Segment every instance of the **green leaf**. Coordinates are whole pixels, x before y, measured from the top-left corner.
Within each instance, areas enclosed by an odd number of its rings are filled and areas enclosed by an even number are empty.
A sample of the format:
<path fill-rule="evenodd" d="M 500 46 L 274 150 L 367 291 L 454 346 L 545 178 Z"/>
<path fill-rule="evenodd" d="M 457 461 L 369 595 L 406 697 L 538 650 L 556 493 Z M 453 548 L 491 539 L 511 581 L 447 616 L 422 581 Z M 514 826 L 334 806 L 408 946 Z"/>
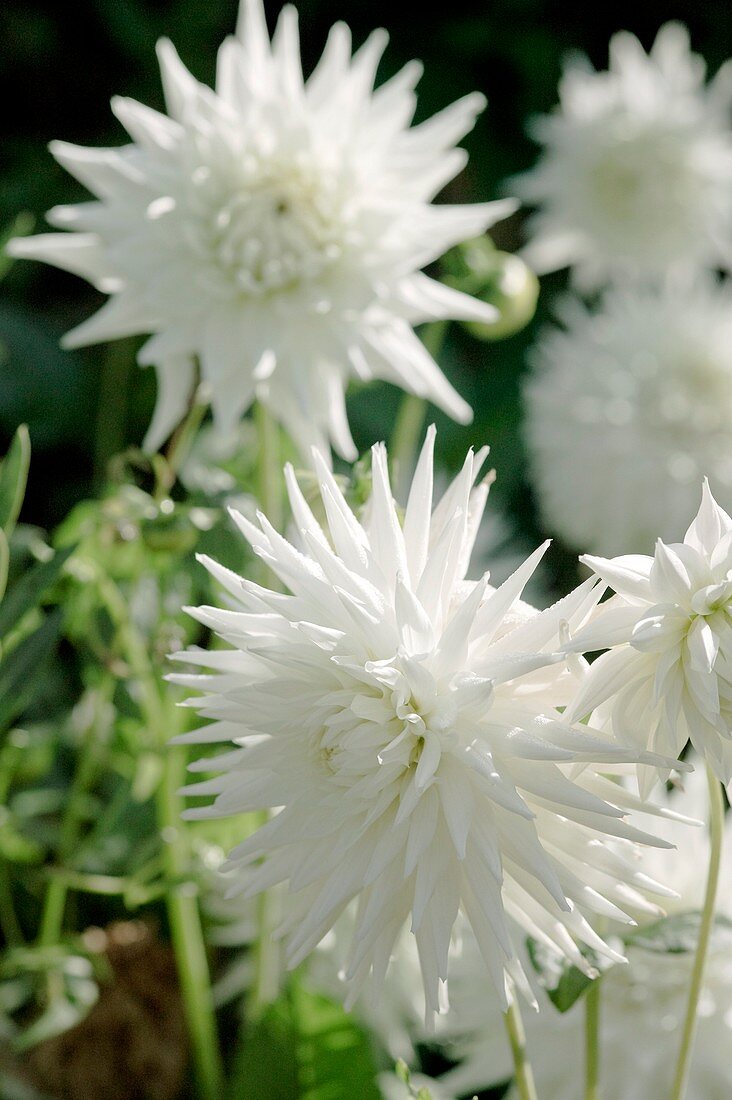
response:
<path fill-rule="evenodd" d="M 8 539 L 12 532 L 24 498 L 30 459 L 30 439 L 27 427 L 22 424 L 17 430 L 8 452 L 0 467 L 0 525 Z"/>
<path fill-rule="evenodd" d="M 583 955 L 595 972 L 595 977 L 589 976 L 569 962 L 557 952 L 533 939 L 527 938 L 527 947 L 530 960 L 542 986 L 550 1000 L 561 1014 L 567 1012 L 586 991 L 593 982 L 601 977 L 603 971 L 613 964 L 584 945 L 581 948 Z"/>
<path fill-rule="evenodd" d="M 645 927 L 634 930 L 624 937 L 625 946 L 639 947 L 652 953 L 677 954 L 693 953 L 697 948 L 701 919 L 700 911 L 673 914 Z M 714 919 L 712 934 L 712 949 L 723 951 L 732 952 L 732 920 L 718 913 Z"/>
<path fill-rule="evenodd" d="M 368 1037 L 353 1018 L 339 1005 L 325 997 L 305 990 L 295 978 L 290 989 L 261 1018 L 246 1027 L 229 1091 L 241 1100 L 338 1100 L 342 1097 L 357 1097 L 361 1100 L 380 1100 L 380 1093 L 375 1082 L 376 1070 Z"/>
<path fill-rule="evenodd" d="M 40 627 L 16 646 L 0 663 L 0 730 L 7 728 L 24 709 L 36 693 L 38 684 L 39 667 L 52 652 L 59 638 L 62 620 L 62 613 L 60 609 L 56 609 L 47 616 Z"/>
<path fill-rule="evenodd" d="M 1 602 L 6 589 L 9 564 L 9 548 L 7 538 L 4 532 L 0 528 L 0 600 Z M 0 604 L 0 611 L 3 605 Z"/>
<path fill-rule="evenodd" d="M 4 601 L 0 605 L 0 639 L 4 638 L 20 621 L 27 612 L 38 606 L 44 593 L 56 580 L 74 549 L 73 545 L 57 551 L 50 560 L 37 563 L 14 584 Z"/>

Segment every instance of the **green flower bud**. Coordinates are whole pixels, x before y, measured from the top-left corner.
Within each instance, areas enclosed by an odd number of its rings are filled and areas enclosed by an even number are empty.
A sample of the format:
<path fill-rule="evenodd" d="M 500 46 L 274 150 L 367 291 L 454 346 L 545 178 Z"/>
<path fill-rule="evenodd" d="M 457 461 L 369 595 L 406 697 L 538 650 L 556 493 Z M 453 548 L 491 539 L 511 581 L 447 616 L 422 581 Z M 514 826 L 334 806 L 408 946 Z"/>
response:
<path fill-rule="evenodd" d="M 496 307 L 500 315 L 492 322 L 464 322 L 466 328 L 478 339 L 486 341 L 499 340 L 521 331 L 533 318 L 539 293 L 539 282 L 535 274 L 518 256 L 497 250 L 488 237 L 481 237 L 468 242 L 453 251 L 446 264 L 448 273 L 445 282 L 456 288 Z"/>

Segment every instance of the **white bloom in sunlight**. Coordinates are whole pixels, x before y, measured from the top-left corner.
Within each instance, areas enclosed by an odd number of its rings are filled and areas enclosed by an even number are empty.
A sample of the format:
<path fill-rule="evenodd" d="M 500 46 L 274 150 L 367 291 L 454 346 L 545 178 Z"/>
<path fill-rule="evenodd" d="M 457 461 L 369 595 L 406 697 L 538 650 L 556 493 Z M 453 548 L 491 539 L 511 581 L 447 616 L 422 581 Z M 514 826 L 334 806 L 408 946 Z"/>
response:
<path fill-rule="evenodd" d="M 629 965 L 614 967 L 602 977 L 600 1048 L 601 1094 L 611 1100 L 668 1100 L 690 980 L 694 952 L 671 954 L 631 945 L 626 951 Z M 438 1082 L 448 1095 L 462 1095 L 506 1081 L 512 1075 L 512 1063 L 497 1004 L 491 1005 L 476 976 L 477 947 L 467 940 L 463 959 L 456 960 L 451 977 L 451 1012 L 441 1021 L 450 1051 L 462 1063 Z M 729 1093 L 729 1050 L 732 1039 L 732 957 L 728 930 L 723 927 L 714 935 L 700 1007 L 698 1031 L 691 1066 L 687 1100 L 727 1100 Z M 537 993 L 543 1011 L 525 1014 L 527 1042 L 541 1100 L 582 1100 L 582 1074 L 578 1072 L 577 1051 L 583 1049 L 584 1004 L 581 1000 L 565 1014 L 560 1014 L 541 991 Z M 679 850 L 645 849 L 641 865 L 648 874 L 674 883 L 679 895 L 665 906 L 672 916 L 700 910 L 702 904 L 710 850 L 707 831 L 668 818 L 656 828 Z M 684 780 L 685 790 L 661 796 L 668 809 L 698 819 L 706 816 L 706 785 L 703 768 Z M 722 920 L 732 921 L 732 820 L 728 817 L 717 909 Z"/>
<path fill-rule="evenodd" d="M 690 51 L 688 32 L 681 24 L 670 23 L 662 27 L 648 56 L 634 35 L 622 32 L 610 39 L 608 72 L 595 72 L 584 57 L 570 63 L 560 83 L 560 109 L 536 121 L 534 133 L 545 149 L 536 167 L 515 182 L 520 196 L 539 208 L 528 226 L 532 239 L 523 255 L 539 273 L 574 265 L 576 278 L 586 285 L 598 285 L 611 276 L 639 273 L 652 276 L 674 270 L 726 266 L 730 264 L 732 239 L 732 144 L 728 116 L 732 90 L 730 66 L 726 65 L 706 87 L 704 60 Z"/>
<path fill-rule="evenodd" d="M 295 8 L 285 6 L 270 44 L 261 0 L 243 0 L 237 36 L 225 40 L 219 53 L 215 92 L 197 82 L 183 66 L 169 41 L 158 45 L 168 117 L 123 97 L 112 100 L 113 110 L 132 138 L 132 145 L 96 150 L 55 142 L 51 147 L 56 159 L 93 192 L 98 201 L 53 209 L 48 220 L 72 235 L 48 234 L 13 242 L 12 255 L 44 260 L 83 276 L 112 298 L 95 316 L 67 335 L 66 346 L 76 347 L 134 334 L 152 334 L 138 361 L 156 366 L 160 396 L 146 444 L 156 447 L 181 419 L 193 388 L 196 362 L 207 385 L 217 420 L 226 430 L 256 398 L 264 402 L 303 448 L 333 444 L 345 458 L 356 458 L 346 418 L 344 392 L 349 377 L 386 379 L 431 400 L 460 422 L 470 421 L 472 411 L 453 390 L 411 327 L 436 318 L 495 320 L 496 310 L 423 275 L 420 271 L 457 242 L 474 237 L 514 208 L 513 202 L 432 206 L 431 199 L 465 166 L 466 154 L 454 146 L 472 127 L 485 99 L 471 94 L 412 129 L 420 64 L 412 63 L 375 91 L 374 78 L 388 35 L 377 30 L 352 58 L 350 32 L 341 22 L 332 29 L 323 56 L 307 82 L 302 76 Z"/>
<path fill-rule="evenodd" d="M 626 555 L 610 559 L 588 556 L 580 559 L 618 594 L 600 607 L 596 619 L 575 635 L 570 645 L 584 651 L 612 647 L 594 662 L 568 713 L 579 719 L 591 712 L 593 725 L 611 732 L 622 744 L 634 744 L 675 758 L 689 740 L 725 784 L 732 778 L 732 518 L 717 505 L 705 479 L 700 508 L 682 543 L 657 542 L 654 556 Z M 649 774 L 647 769 L 641 781 L 646 791 Z"/>
<path fill-rule="evenodd" d="M 566 705 L 585 669 L 582 659 L 560 660 L 558 646 L 587 620 L 605 586 L 590 581 L 544 613 L 528 614 L 516 602 L 547 546 L 542 546 L 498 589 L 463 581 L 489 486 L 475 483 L 487 451 L 468 454 L 462 471 L 432 510 L 434 428 L 429 430 L 401 524 L 392 498 L 383 444 L 372 450 L 373 493 L 362 519 L 355 516 L 318 451 L 313 452 L 329 533 L 318 525 L 289 467 L 285 474 L 302 550 L 282 538 L 260 514 L 258 527 L 235 513 L 234 518 L 255 552 L 289 590 L 289 594 L 268 590 L 206 561 L 233 598 L 233 609 L 201 608 L 191 612 L 231 646 L 226 652 L 186 651 L 178 659 L 212 668 L 213 674 L 176 676 L 176 680 L 207 693 L 191 702 L 212 724 L 182 738 L 191 743 L 235 742 L 232 752 L 199 761 L 194 770 L 223 773 L 188 789 L 190 795 L 216 795 L 214 804 L 189 811 L 190 817 L 222 817 L 272 807 L 272 819 L 232 851 L 229 865 L 239 873 L 244 897 L 286 880 L 289 889 L 282 928 L 288 961 L 294 967 L 316 947 L 354 898 L 359 901 L 346 973 L 353 998 L 370 975 L 379 987 L 401 928 L 410 921 L 419 952 L 428 1016 L 439 1010 L 453 926 L 461 910 L 472 927 L 500 997 L 504 999 L 507 970 L 520 982 L 509 917 L 584 966 L 573 936 L 605 949 L 580 912 L 580 908 L 622 918 L 623 899 L 636 881 L 634 866 L 604 848 L 608 836 L 655 841 L 623 821 L 628 795 L 617 785 L 589 772 L 576 784 L 567 772 L 577 762 L 662 761 L 619 747 L 566 723 L 554 706 Z"/>
<path fill-rule="evenodd" d="M 698 487 L 704 475 L 711 477 L 724 504 L 732 508 L 732 289 L 709 279 L 698 279 L 693 285 L 664 290 L 627 286 L 606 292 L 596 312 L 590 313 L 577 299 L 565 299 L 560 316 L 564 328 L 545 331 L 534 353 L 533 372 L 525 386 L 525 436 L 542 516 L 550 529 L 576 548 L 604 554 L 650 551 L 657 537 L 672 539 L 685 527 L 698 499 Z"/>

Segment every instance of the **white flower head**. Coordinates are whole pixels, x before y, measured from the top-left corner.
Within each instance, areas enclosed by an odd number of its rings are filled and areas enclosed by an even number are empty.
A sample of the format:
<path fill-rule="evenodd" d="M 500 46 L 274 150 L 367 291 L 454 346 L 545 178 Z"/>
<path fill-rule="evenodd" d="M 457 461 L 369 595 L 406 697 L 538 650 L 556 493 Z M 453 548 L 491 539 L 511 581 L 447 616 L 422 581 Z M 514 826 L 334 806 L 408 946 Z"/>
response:
<path fill-rule="evenodd" d="M 380 985 L 398 936 L 408 922 L 416 938 L 429 1016 L 440 1009 L 453 927 L 461 910 L 472 927 L 501 998 L 508 970 L 519 981 L 509 917 L 585 967 L 573 936 L 606 950 L 581 913 L 580 907 L 621 918 L 624 893 L 636 882 L 634 866 L 603 851 L 607 836 L 654 841 L 625 822 L 626 792 L 590 770 L 576 784 L 567 772 L 576 762 L 661 761 L 612 744 L 564 721 L 558 709 L 574 694 L 584 662 L 559 659 L 560 640 L 586 622 L 604 588 L 592 580 L 543 613 L 532 613 L 518 601 L 546 546 L 542 546 L 498 589 L 463 581 L 489 486 L 477 478 L 487 450 L 468 454 L 463 469 L 433 510 L 432 502 L 434 428 L 425 441 L 401 523 L 392 497 L 384 445 L 372 448 L 373 494 L 361 519 L 352 511 L 318 451 L 313 454 L 329 531 L 319 526 L 289 467 L 285 473 L 302 550 L 282 538 L 261 514 L 257 526 L 236 513 L 234 518 L 253 549 L 290 591 L 273 592 L 206 562 L 233 598 L 233 609 L 201 608 L 191 612 L 230 645 L 228 651 L 187 651 L 178 658 L 213 668 L 213 675 L 175 677 L 207 694 L 191 702 L 212 724 L 183 738 L 192 743 L 235 742 L 233 752 L 199 761 L 196 770 L 222 773 L 190 788 L 188 794 L 217 796 L 213 804 L 188 811 L 191 817 L 221 817 L 272 807 L 271 820 L 230 853 L 244 897 L 285 880 L 289 891 L 281 932 L 290 965 L 295 966 L 313 950 L 355 898 L 358 907 L 346 974 L 354 998 L 369 975 Z"/>
<path fill-rule="evenodd" d="M 612 1100 L 668 1100 L 694 958 L 693 951 L 669 953 L 641 946 L 643 933 L 636 944 L 627 948 L 628 965 L 613 967 L 602 977 L 600 1027 L 600 1082 L 602 1094 Z M 492 1004 L 476 978 L 477 946 L 466 936 L 463 955 L 457 959 L 451 977 L 451 1011 L 440 1020 L 441 1031 L 459 1065 L 438 1083 L 450 1094 L 462 1096 L 506 1081 L 512 1075 L 512 1060 L 496 1002 Z M 729 1047 L 732 1036 L 732 960 L 729 949 L 729 933 L 723 926 L 714 934 L 699 1010 L 698 1028 L 687 1093 L 689 1100 L 726 1100 L 729 1094 Z M 582 1074 L 578 1074 L 576 1052 L 582 1048 L 586 1009 L 582 1000 L 561 1015 L 540 990 L 536 993 L 543 1010 L 525 1016 L 527 1042 L 539 1094 L 545 1100 L 581 1100 L 583 1093 Z M 709 858 L 709 833 L 669 816 L 654 827 L 674 845 L 674 849 L 643 849 L 640 865 L 649 875 L 674 883 L 680 896 L 669 900 L 667 908 L 675 917 L 701 910 Z M 684 791 L 661 792 L 661 802 L 670 813 L 693 818 L 704 817 L 708 805 L 703 767 L 684 781 Z M 717 913 L 724 923 L 732 920 L 732 818 L 727 822 Z M 655 921 L 651 914 L 638 919 L 640 925 Z"/>
<path fill-rule="evenodd" d="M 623 743 L 646 747 L 676 758 L 689 740 L 725 784 L 732 778 L 732 518 L 717 505 L 705 479 L 700 508 L 682 543 L 665 544 L 659 539 L 654 556 L 628 555 L 610 559 L 588 556 L 581 559 L 618 594 L 601 606 L 595 621 L 578 632 L 571 645 L 584 650 L 611 647 L 593 665 L 569 712 L 579 718 L 594 711 L 593 725 L 609 730 Z"/>
<path fill-rule="evenodd" d="M 485 102 L 480 94 L 470 95 L 412 129 L 420 65 L 412 63 L 374 91 L 374 79 L 388 36 L 377 30 L 352 57 L 349 28 L 336 24 L 314 73 L 304 81 L 300 59 L 296 10 L 285 6 L 270 44 L 261 0 L 243 0 L 238 31 L 220 48 L 215 91 L 198 83 L 182 64 L 169 41 L 158 44 L 168 116 L 126 98 L 114 98 L 112 108 L 132 138 L 132 145 L 94 150 L 55 141 L 51 147 L 56 159 L 97 196 L 93 202 L 53 209 L 48 220 L 72 234 L 48 234 L 13 242 L 13 255 L 41 259 L 83 276 L 111 298 L 95 316 L 66 335 L 66 346 L 75 347 L 134 334 L 151 334 L 138 359 L 158 369 L 159 400 L 146 444 L 156 447 L 180 420 L 192 390 L 196 361 L 222 428 L 232 425 L 256 397 L 266 404 L 302 447 L 334 445 L 345 458 L 356 457 L 346 418 L 344 392 L 349 377 L 387 379 L 434 402 L 461 423 L 471 420 L 470 408 L 453 390 L 411 327 L 434 318 L 495 320 L 495 309 L 426 277 L 420 270 L 458 242 L 480 233 L 514 208 L 512 202 L 433 206 L 431 199 L 465 164 L 466 154 L 454 146 L 472 127 Z"/>
<path fill-rule="evenodd" d="M 729 265 L 732 239 L 732 140 L 727 119 L 732 89 L 728 65 L 706 86 L 704 60 L 690 52 L 688 32 L 677 22 L 663 25 L 648 55 L 634 36 L 623 31 L 611 38 L 609 71 L 596 73 L 584 58 L 572 61 L 561 80 L 559 111 L 538 120 L 534 132 L 545 148 L 538 165 L 516 182 L 520 196 L 539 207 L 530 224 L 531 241 L 524 256 L 539 273 L 575 265 L 575 275 L 584 285 L 595 286 L 611 277 L 637 273 L 651 277 L 677 270 Z"/>
<path fill-rule="evenodd" d="M 732 290 L 704 276 L 685 286 L 658 288 L 627 285 L 608 290 L 592 314 L 575 298 L 566 299 L 559 315 L 564 327 L 545 330 L 534 352 L 533 371 L 525 387 L 525 436 L 540 508 L 546 524 L 572 547 L 604 554 L 650 551 L 657 537 L 676 539 L 696 506 L 701 478 L 711 477 L 725 506 L 732 507 Z"/>

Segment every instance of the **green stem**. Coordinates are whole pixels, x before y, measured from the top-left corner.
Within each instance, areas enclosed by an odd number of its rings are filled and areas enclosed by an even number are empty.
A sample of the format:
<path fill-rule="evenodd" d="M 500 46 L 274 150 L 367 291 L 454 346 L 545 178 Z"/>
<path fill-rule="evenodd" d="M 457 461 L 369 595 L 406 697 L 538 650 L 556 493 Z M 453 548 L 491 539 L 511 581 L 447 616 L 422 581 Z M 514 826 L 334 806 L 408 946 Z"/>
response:
<path fill-rule="evenodd" d="M 173 487 L 182 466 L 189 454 L 197 432 L 205 415 L 208 405 L 199 387 L 193 397 L 188 413 L 173 435 L 166 453 L 164 462 L 160 464 L 155 496 L 158 501 L 168 494 Z"/>
<path fill-rule="evenodd" d="M 217 1032 L 207 955 L 198 906 L 197 890 L 189 883 L 169 886 L 166 900 L 169 924 L 194 1058 L 195 1071 L 202 1100 L 219 1100 L 224 1095 L 223 1088 L 224 1077 Z M 182 877 L 188 868 L 189 858 L 187 835 L 181 819 L 183 804 L 179 791 L 185 780 L 186 758 L 181 748 L 169 748 L 164 754 L 164 770 L 157 794 L 158 823 L 163 842 L 167 875 L 172 880 Z"/>
<path fill-rule="evenodd" d="M 94 716 L 84 732 L 70 789 L 67 797 L 61 822 L 57 852 L 57 861 L 62 867 L 72 858 L 79 835 L 80 820 L 78 810 L 82 795 L 87 791 L 91 783 L 96 765 L 94 750 L 97 742 L 99 710 L 108 703 L 108 693 L 102 693 L 96 703 Z M 58 944 L 62 935 L 65 910 L 69 887 L 63 879 L 53 877 L 49 882 L 45 896 L 38 938 L 39 946 L 48 947 Z"/>
<path fill-rule="evenodd" d="M 103 356 L 98 399 L 96 428 L 95 432 L 94 483 L 101 486 L 106 477 L 107 462 L 122 450 L 124 445 L 130 377 L 134 367 L 134 340 L 115 340 L 109 344 Z"/>
<path fill-rule="evenodd" d="M 683 1100 L 687 1087 L 697 1023 L 698 1005 L 703 983 L 706 963 L 714 920 L 715 903 L 720 870 L 724 828 L 724 805 L 720 783 L 707 763 L 710 812 L 710 856 L 706 889 L 700 924 L 699 937 L 693 967 L 683 1030 L 674 1080 L 670 1100 Z"/>
<path fill-rule="evenodd" d="M 259 897 L 257 907 L 258 936 L 255 951 L 255 977 L 253 985 L 250 1008 L 252 1015 L 257 1016 L 276 999 L 279 989 L 281 967 L 280 948 L 273 935 L 273 930 L 276 924 L 276 897 L 272 891 L 265 891 Z M 259 453 L 258 470 L 259 475 L 258 494 L 260 506 L 274 527 L 281 531 L 284 521 L 284 499 L 283 495 L 279 429 L 267 408 L 258 401 L 254 414 L 257 428 Z M 279 587 L 278 579 L 267 568 L 263 583 L 275 588 Z M 258 826 L 264 825 L 270 817 L 266 810 L 259 815 Z"/>
<path fill-rule="evenodd" d="M 426 399 L 406 392 L 401 400 L 389 448 L 391 463 L 396 475 L 395 489 L 397 498 L 401 499 L 406 492 L 412 472 L 428 406 Z M 433 358 L 437 358 L 442 348 L 449 324 L 449 321 L 436 321 L 425 326 L 421 334 L 422 341 Z"/>
<path fill-rule="evenodd" d="M 509 998 L 509 1006 L 507 1011 L 504 1015 L 504 1019 L 513 1057 L 515 1078 L 515 1082 L 520 1100 L 537 1100 L 537 1094 L 532 1069 L 527 1055 L 525 1033 L 516 996 L 512 989 Z"/>
<path fill-rule="evenodd" d="M 107 576 L 98 574 L 97 582 L 105 604 L 113 620 L 130 669 L 131 677 L 139 691 L 139 705 L 151 740 L 161 748 L 163 770 L 156 801 L 159 831 L 163 843 L 165 868 L 169 880 L 166 901 L 172 943 L 175 955 L 195 1070 L 201 1100 L 221 1100 L 224 1079 L 205 944 L 196 892 L 190 883 L 179 883 L 189 868 L 188 836 L 181 817 L 184 806 L 179 790 L 185 781 L 185 754 L 182 749 L 167 747 L 168 739 L 178 731 L 180 713 L 163 694 L 160 680 L 150 662 L 145 642 L 128 615 L 127 605 L 121 592 Z"/>
<path fill-rule="evenodd" d="M 596 979 L 591 984 L 585 996 L 585 1089 L 584 1096 L 585 1100 L 599 1100 L 600 1094 L 599 1084 L 600 1072 L 600 981 Z"/>
<path fill-rule="evenodd" d="M 260 507 L 276 530 L 281 531 L 284 520 L 284 504 L 282 488 L 282 473 L 280 451 L 279 429 L 269 410 L 261 402 L 257 402 L 254 411 L 258 440 L 258 478 L 257 493 Z"/>

